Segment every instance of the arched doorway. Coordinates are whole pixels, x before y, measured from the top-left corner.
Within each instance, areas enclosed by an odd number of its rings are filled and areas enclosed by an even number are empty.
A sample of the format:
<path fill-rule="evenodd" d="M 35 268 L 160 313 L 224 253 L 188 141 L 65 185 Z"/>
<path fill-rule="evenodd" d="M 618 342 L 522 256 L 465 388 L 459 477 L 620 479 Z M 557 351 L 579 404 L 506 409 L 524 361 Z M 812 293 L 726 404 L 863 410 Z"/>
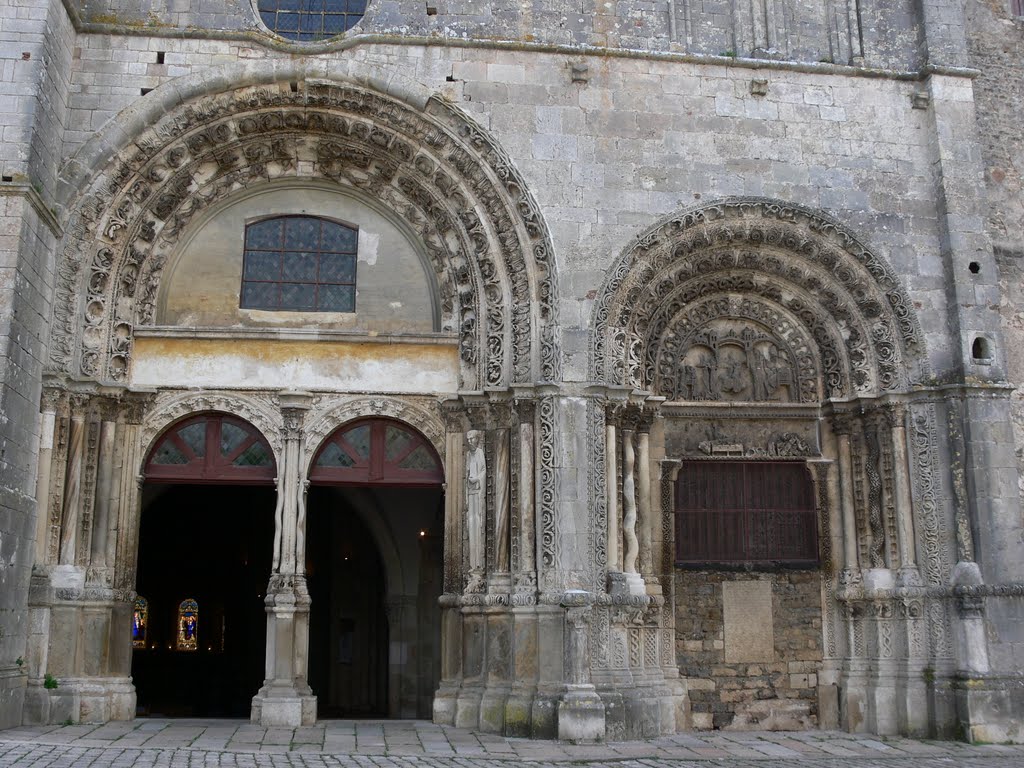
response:
<path fill-rule="evenodd" d="M 263 601 L 271 567 L 274 521 L 276 468 L 271 448 L 264 437 L 247 421 L 222 413 L 208 412 L 180 420 L 165 430 L 147 455 L 139 539 L 135 610 L 132 628 L 132 676 L 137 692 L 139 713 L 168 716 L 248 716 L 252 698 L 263 678 L 266 619 Z"/>
<path fill-rule="evenodd" d="M 401 421 L 372 417 L 348 423 L 331 434 L 316 451 L 309 474 L 311 488 L 308 502 L 306 572 L 311 601 L 309 667 L 309 682 L 318 700 L 318 712 L 325 717 L 353 716 L 430 717 L 440 673 L 440 613 L 437 601 L 442 589 L 443 468 L 436 451 L 425 437 Z"/>

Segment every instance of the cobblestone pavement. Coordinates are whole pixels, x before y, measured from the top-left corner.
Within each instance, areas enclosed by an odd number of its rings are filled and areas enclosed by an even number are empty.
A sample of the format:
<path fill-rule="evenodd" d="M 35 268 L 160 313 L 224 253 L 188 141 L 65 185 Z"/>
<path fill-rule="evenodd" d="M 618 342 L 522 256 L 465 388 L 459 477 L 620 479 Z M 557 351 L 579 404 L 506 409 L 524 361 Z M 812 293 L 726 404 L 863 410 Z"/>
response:
<path fill-rule="evenodd" d="M 877 737 L 820 731 L 789 733 L 741 732 L 690 733 L 644 741 L 581 745 L 507 738 L 417 721 L 326 721 L 305 729 L 262 728 L 241 720 L 146 720 L 98 725 L 24 727 L 0 731 L 0 768 L 162 768 L 330 768 L 504 768 L 512 763 L 530 768 L 553 764 L 622 768 L 826 768 L 935 768 L 1024 766 L 1024 746 L 982 745 Z"/>

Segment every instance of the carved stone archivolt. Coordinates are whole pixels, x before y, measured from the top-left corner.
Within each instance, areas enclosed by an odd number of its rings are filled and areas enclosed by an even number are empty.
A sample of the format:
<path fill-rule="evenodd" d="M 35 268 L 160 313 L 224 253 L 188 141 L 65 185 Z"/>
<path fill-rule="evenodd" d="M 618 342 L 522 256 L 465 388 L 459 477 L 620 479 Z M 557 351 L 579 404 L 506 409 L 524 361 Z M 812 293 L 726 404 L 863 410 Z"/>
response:
<path fill-rule="evenodd" d="M 307 416 L 303 457 L 301 463 L 303 476 L 308 477 L 311 461 L 325 439 L 343 425 L 356 419 L 370 417 L 383 417 L 395 419 L 413 427 L 426 437 L 443 461 L 445 457 L 445 425 L 439 413 L 432 413 L 426 405 L 399 398 L 380 396 L 352 397 L 341 400 L 334 396 L 320 396 L 315 399 L 312 413 Z"/>
<path fill-rule="evenodd" d="M 199 393 L 167 391 L 158 395 L 143 423 L 141 433 L 142 458 L 147 456 L 160 435 L 172 424 L 188 416 L 204 412 L 221 412 L 228 413 L 248 421 L 262 434 L 273 450 L 276 464 L 280 466 L 281 453 L 283 445 L 283 423 L 281 413 L 274 396 L 248 396 L 235 393 L 212 391 Z"/>
<path fill-rule="evenodd" d="M 95 176 L 72 212 L 58 267 L 57 296 L 49 370 L 118 384 L 129 380 L 135 327 L 152 322 L 161 276 L 183 234 L 200 214 L 240 190 L 279 178 L 320 178 L 374 199 L 393 210 L 415 233 L 438 278 L 443 328 L 459 334 L 463 387 L 473 388 L 560 378 L 555 325 L 556 292 L 551 241 L 536 204 L 517 170 L 493 138 L 455 107 L 433 98 L 421 111 L 386 95 L 350 84 L 309 82 L 296 92 L 271 84 L 200 97 L 175 109 L 127 145 Z"/>
<path fill-rule="evenodd" d="M 671 215 L 640 236 L 615 263 L 595 306 L 592 324 L 591 371 L 593 380 L 634 387 L 682 399 L 811 402 L 822 398 L 849 397 L 903 389 L 928 374 L 923 338 L 910 302 L 894 270 L 839 223 L 809 209 L 760 198 L 731 198 Z"/>

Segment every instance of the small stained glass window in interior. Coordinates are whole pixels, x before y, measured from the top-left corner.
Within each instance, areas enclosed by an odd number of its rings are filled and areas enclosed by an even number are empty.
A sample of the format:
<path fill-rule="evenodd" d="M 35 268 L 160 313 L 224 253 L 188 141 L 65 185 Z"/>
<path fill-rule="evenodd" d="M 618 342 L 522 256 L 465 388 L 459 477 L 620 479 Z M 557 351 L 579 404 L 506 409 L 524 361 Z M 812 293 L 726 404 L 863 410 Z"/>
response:
<path fill-rule="evenodd" d="M 314 42 L 334 37 L 351 29 L 361 20 L 366 10 L 367 0 L 258 0 L 258 9 L 261 19 L 268 29 L 285 38 L 301 42 Z"/>
<path fill-rule="evenodd" d="M 356 229 L 330 220 L 308 216 L 282 216 L 253 222 L 246 226 L 240 307 L 249 309 L 324 312 L 355 312 L 356 265 L 358 234 Z"/>
<path fill-rule="evenodd" d="M 149 608 L 147 599 L 143 597 L 139 596 L 134 600 L 132 622 L 132 644 L 133 648 L 145 649 L 147 647 L 148 619 Z"/>
<path fill-rule="evenodd" d="M 180 603 L 178 611 L 178 623 L 176 645 L 177 651 L 196 651 L 198 646 L 198 634 L 199 608 L 197 602 L 193 599 L 189 598 Z"/>

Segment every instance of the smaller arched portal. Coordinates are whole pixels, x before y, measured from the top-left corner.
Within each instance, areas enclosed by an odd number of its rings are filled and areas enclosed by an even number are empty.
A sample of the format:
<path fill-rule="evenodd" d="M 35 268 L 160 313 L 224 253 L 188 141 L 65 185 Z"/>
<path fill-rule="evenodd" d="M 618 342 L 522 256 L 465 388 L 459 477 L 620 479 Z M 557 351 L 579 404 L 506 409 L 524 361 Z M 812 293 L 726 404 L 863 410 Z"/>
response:
<path fill-rule="evenodd" d="M 637 236 L 613 265 L 595 302 L 591 343 L 591 378 L 606 385 L 595 421 L 603 423 L 605 440 L 596 447 L 594 508 L 607 533 L 596 545 L 596 561 L 605 565 L 612 599 L 641 599 L 654 582 L 671 597 L 666 609 L 643 618 L 651 630 L 668 630 L 662 659 L 712 692 L 691 700 L 693 722 L 716 727 L 798 727 L 842 714 L 853 728 L 852 711 L 876 718 L 872 695 L 903 702 L 898 717 L 908 724 L 920 716 L 908 703 L 921 693 L 917 670 L 898 682 L 884 671 L 885 650 L 858 645 L 859 615 L 899 616 L 901 607 L 865 607 L 861 584 L 919 589 L 925 579 L 937 582 L 917 558 L 935 537 L 928 509 L 914 506 L 928 491 L 916 483 L 914 459 L 925 453 L 908 438 L 908 425 L 927 417 L 914 409 L 912 390 L 930 376 L 926 345 L 912 301 L 898 272 L 845 226 L 822 212 L 766 198 L 728 198 L 674 213 Z M 902 627 L 878 625 L 896 643 L 911 643 Z M 626 628 L 612 612 L 608 620 L 610 637 Z M 615 681 L 618 670 L 597 668 L 594 675 Z M 928 663 L 923 643 L 916 670 Z M 756 679 L 755 667 L 778 677 Z M 634 680 L 643 663 L 629 663 Z M 726 692 L 740 680 L 743 693 Z"/>
<path fill-rule="evenodd" d="M 132 626 L 132 676 L 136 687 L 139 713 L 173 716 L 247 716 L 252 697 L 262 681 L 266 622 L 263 600 L 271 565 L 274 518 L 276 463 L 267 439 L 249 422 L 222 412 L 205 412 L 176 421 L 161 433 L 147 455 L 144 470 L 136 591 L 146 596 L 142 631 Z"/>
<path fill-rule="evenodd" d="M 437 601 L 442 589 L 443 465 L 434 447 L 422 434 L 401 421 L 384 418 L 364 418 L 349 422 L 331 433 L 316 450 L 309 471 L 310 490 L 307 521 L 306 576 L 311 601 L 309 663 L 309 678 L 321 716 L 431 717 L 433 696 L 440 676 L 440 613 Z"/>

